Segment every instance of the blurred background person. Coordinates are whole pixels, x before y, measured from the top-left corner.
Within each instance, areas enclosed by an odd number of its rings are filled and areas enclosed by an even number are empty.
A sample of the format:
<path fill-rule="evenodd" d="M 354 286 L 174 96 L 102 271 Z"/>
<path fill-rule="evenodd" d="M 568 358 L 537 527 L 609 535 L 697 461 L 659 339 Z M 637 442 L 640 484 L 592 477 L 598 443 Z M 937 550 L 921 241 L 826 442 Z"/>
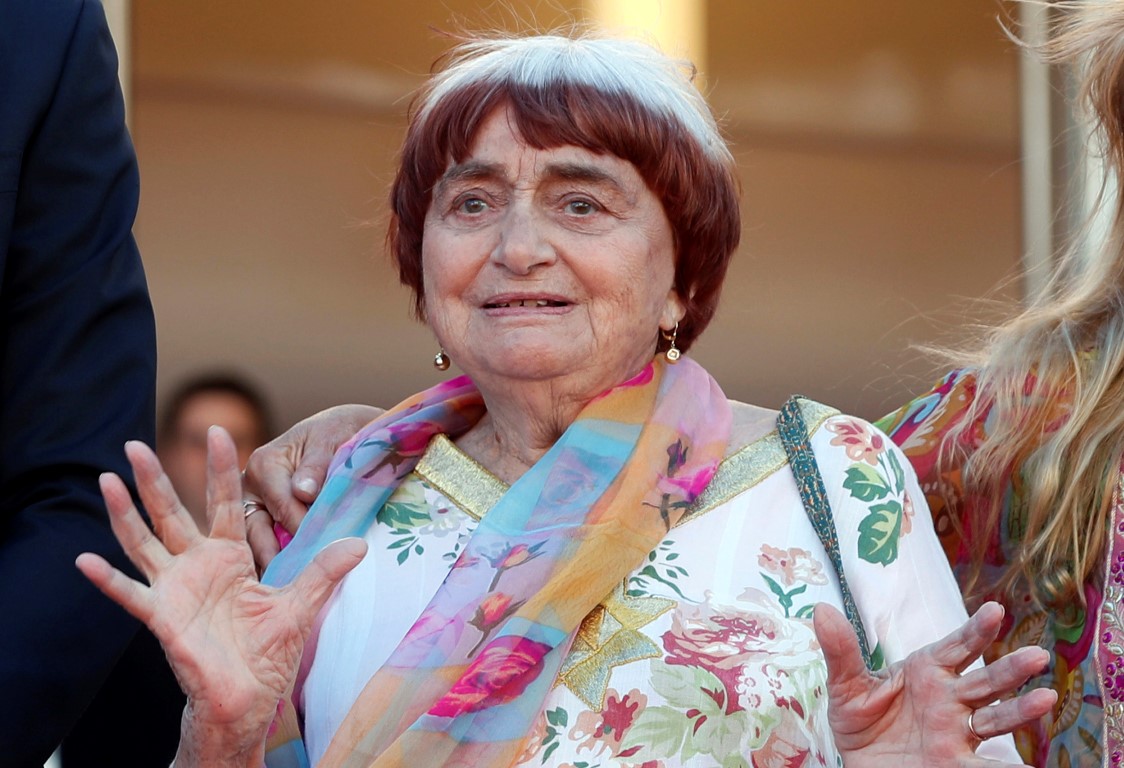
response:
<path fill-rule="evenodd" d="M 127 128 L 116 52 L 101 3 L 76 0 L 0 0 L 0 615 L 0 763 L 9 768 L 40 768 L 89 703 L 139 625 L 89 586 L 72 565 L 78 553 L 92 548 L 125 569 L 129 566 L 109 527 L 97 485 L 100 473 L 123 471 L 121 447 L 126 440 L 153 437 L 156 354 L 153 315 L 143 268 L 132 233 L 139 192 L 137 161 Z"/>
<path fill-rule="evenodd" d="M 215 425 L 221 426 L 230 433 L 237 449 L 239 466 L 243 468 L 254 449 L 268 441 L 273 435 L 271 409 L 264 395 L 253 385 L 239 375 L 219 372 L 195 377 L 181 384 L 168 399 L 158 425 L 157 452 L 180 499 L 204 532 L 209 529 L 206 519 L 206 438 L 208 427 Z"/>
<path fill-rule="evenodd" d="M 148 630 L 142 627 L 83 717 L 63 743 L 62 768 L 99 768 L 110 765 L 120 768 L 144 768 L 168 765 L 174 757 L 179 738 L 181 715 L 186 701 L 158 643 Z M 164 466 L 181 500 L 203 532 L 209 529 L 206 518 L 206 433 L 211 425 L 223 426 L 234 439 L 241 468 L 254 448 L 268 440 L 272 433 L 271 411 L 264 393 L 237 373 L 215 372 L 195 376 L 179 385 L 166 401 L 158 424 L 157 447 Z"/>

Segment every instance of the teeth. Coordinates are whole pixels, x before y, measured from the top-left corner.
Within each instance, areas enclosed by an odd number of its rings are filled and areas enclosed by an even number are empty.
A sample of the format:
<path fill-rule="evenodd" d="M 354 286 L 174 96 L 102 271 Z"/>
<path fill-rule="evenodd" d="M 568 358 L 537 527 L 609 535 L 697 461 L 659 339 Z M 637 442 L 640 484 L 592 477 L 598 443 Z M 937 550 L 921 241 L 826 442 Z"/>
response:
<path fill-rule="evenodd" d="M 494 305 L 498 307 L 505 307 L 510 308 L 531 306 L 541 308 L 550 306 L 551 302 L 547 300 L 517 300 L 515 301 Z"/>

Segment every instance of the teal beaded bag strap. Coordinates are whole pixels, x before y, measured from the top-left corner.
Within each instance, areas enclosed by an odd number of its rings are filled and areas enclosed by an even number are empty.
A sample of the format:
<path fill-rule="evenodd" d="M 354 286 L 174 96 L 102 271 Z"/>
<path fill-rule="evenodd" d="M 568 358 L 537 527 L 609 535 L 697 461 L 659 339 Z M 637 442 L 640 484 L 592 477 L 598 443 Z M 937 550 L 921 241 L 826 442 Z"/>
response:
<path fill-rule="evenodd" d="M 810 444 L 808 430 L 798 401 L 806 398 L 796 395 L 788 399 L 782 407 L 777 419 L 778 431 L 790 465 L 794 474 L 803 505 L 823 546 L 832 562 L 840 585 L 844 611 L 857 636 L 864 661 L 868 669 L 872 667 L 866 634 L 845 576 L 840 551 L 838 537 L 825 487 Z"/>

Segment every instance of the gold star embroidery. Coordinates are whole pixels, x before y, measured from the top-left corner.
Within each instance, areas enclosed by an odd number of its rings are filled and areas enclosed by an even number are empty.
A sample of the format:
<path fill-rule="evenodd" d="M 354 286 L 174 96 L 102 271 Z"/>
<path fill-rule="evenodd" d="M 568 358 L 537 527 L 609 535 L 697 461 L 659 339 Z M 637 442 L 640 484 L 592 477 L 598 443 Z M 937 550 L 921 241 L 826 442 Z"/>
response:
<path fill-rule="evenodd" d="M 644 659 L 662 656 L 661 647 L 639 630 L 675 606 L 675 601 L 657 597 L 633 597 L 626 594 L 625 582 L 621 582 L 583 621 L 577 633 L 571 650 L 562 667 L 558 680 L 559 684 L 567 686 L 589 709 L 598 712 L 602 710 L 610 676 L 614 668 Z"/>

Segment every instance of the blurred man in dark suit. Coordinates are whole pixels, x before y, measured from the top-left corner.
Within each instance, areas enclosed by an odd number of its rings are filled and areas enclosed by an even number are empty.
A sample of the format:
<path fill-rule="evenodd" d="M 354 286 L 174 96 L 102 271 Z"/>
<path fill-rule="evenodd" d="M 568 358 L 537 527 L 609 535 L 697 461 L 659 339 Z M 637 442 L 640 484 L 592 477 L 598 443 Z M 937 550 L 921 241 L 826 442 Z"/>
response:
<path fill-rule="evenodd" d="M 129 567 L 109 528 L 97 478 L 105 470 L 131 476 L 121 448 L 127 439 L 154 440 L 155 331 L 145 278 L 131 231 L 140 193 L 135 156 L 125 125 L 116 54 L 100 3 L 80 0 L 0 0 L 0 764 L 40 767 L 76 721 L 135 632 L 138 625 L 92 587 L 73 565 L 81 551 L 98 551 L 120 567 Z"/>

